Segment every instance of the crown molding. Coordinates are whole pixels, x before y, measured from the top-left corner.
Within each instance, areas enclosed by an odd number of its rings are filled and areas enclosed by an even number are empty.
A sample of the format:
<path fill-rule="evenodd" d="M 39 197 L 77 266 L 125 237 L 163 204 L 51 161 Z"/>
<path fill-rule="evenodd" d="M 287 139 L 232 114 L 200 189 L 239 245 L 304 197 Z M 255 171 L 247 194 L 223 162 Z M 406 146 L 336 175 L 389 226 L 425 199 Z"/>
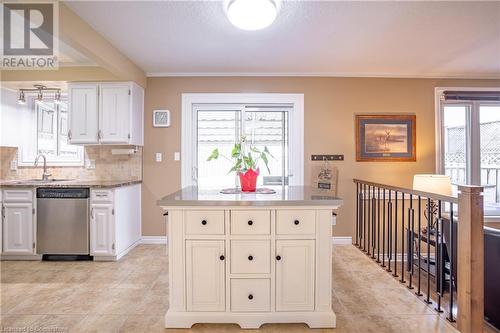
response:
<path fill-rule="evenodd" d="M 424 79 L 500 79 L 500 73 L 488 74 L 413 74 L 406 74 L 380 73 L 376 74 L 372 73 L 347 73 L 325 72 L 147 72 L 146 77 L 326 77 L 379 78 L 404 78 L 413 79 L 417 78 Z"/>

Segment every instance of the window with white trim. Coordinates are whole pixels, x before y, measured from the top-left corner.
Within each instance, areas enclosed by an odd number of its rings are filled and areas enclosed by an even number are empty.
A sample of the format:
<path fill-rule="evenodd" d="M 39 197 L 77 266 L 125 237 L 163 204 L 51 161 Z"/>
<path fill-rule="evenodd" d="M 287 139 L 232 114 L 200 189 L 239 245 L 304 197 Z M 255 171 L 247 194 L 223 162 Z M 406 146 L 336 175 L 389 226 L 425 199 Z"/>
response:
<path fill-rule="evenodd" d="M 183 132 L 182 136 L 183 144 L 183 186 L 195 185 L 202 189 L 236 187 L 240 185 L 237 175 L 233 172 L 229 172 L 232 166 L 232 161 L 221 157 L 215 160 L 207 161 L 215 147 L 219 149 L 220 154 L 230 158 L 232 148 L 241 136 L 245 136 L 246 140 L 259 149 L 268 148 L 272 156 L 269 160 L 269 170 L 260 162 L 260 173 L 257 186 L 301 185 L 303 180 L 303 121 L 299 121 L 303 115 L 298 116 L 299 107 L 291 103 L 187 103 L 187 110 L 183 110 Z M 295 137 L 290 138 L 290 133 L 294 133 Z M 237 97 L 233 95 L 232 102 Z"/>
<path fill-rule="evenodd" d="M 84 166 L 84 156 L 83 147 L 69 144 L 67 135 L 68 131 L 68 104 L 66 95 L 62 95 L 59 104 L 50 96 L 45 95 L 43 102 L 36 103 L 34 96 L 27 96 L 25 105 L 19 105 L 20 119 L 26 126 L 20 139 L 20 146 L 18 160 L 20 166 L 32 166 L 38 154 L 44 154 L 47 159 L 47 163 L 52 166 Z"/>
<path fill-rule="evenodd" d="M 468 92 L 464 91 L 444 91 L 440 100 L 440 112 L 439 121 L 441 149 L 439 159 L 441 172 L 450 176 L 455 193 L 459 184 L 480 185 L 484 187 L 484 216 L 500 217 L 500 91 L 495 92 L 487 91 L 483 92 L 479 91 Z"/>

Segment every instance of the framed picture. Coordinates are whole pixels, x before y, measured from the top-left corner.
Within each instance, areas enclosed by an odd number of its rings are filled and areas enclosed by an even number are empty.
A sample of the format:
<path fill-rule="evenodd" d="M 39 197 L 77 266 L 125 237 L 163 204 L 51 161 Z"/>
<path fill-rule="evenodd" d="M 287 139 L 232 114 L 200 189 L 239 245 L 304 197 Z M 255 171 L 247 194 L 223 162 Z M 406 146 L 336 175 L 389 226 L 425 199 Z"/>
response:
<path fill-rule="evenodd" d="M 416 115 L 356 115 L 356 161 L 416 161 Z"/>

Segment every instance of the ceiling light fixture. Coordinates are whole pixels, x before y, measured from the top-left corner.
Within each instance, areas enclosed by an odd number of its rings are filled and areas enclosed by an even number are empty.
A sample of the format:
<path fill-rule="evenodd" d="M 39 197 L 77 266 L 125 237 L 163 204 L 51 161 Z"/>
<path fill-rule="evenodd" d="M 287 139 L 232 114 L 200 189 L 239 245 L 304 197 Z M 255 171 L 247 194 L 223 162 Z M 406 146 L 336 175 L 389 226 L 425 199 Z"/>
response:
<path fill-rule="evenodd" d="M 60 104 L 61 102 L 61 94 L 60 90 L 57 90 L 55 94 L 54 103 L 56 104 Z"/>
<path fill-rule="evenodd" d="M 43 102 L 43 97 L 42 90 L 40 89 L 37 95 L 37 97 L 35 101 L 35 103 L 40 104 L 44 103 Z"/>
<path fill-rule="evenodd" d="M 230 0 L 227 6 L 226 13 L 229 20 L 233 25 L 243 30 L 253 31 L 263 29 L 272 24 L 276 18 L 278 11 L 278 1 L 270 0 Z"/>
<path fill-rule="evenodd" d="M 20 90 L 19 97 L 17 103 L 21 105 L 27 104 L 26 103 L 25 95 L 23 90 Z"/>

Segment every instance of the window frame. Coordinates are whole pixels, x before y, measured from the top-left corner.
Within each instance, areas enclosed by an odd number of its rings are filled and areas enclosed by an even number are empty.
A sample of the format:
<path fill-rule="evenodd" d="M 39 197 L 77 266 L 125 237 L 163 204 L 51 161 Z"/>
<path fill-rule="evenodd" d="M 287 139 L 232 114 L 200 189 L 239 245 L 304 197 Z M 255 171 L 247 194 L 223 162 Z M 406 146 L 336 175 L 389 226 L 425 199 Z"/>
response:
<path fill-rule="evenodd" d="M 479 129 L 480 117 L 479 106 L 487 104 L 498 104 L 494 102 L 484 101 L 449 101 L 445 103 L 443 97 L 446 90 L 461 91 L 500 91 L 500 88 L 490 87 L 437 87 L 435 90 L 435 111 L 436 161 L 435 169 L 437 174 L 444 174 L 445 170 L 444 155 L 445 150 L 444 129 L 444 109 L 445 105 L 453 104 L 467 106 L 466 113 L 466 155 L 467 183 L 481 185 L 481 164 L 480 149 L 473 149 L 480 147 L 480 133 Z M 484 216 L 485 222 L 500 222 L 500 216 Z"/>
<path fill-rule="evenodd" d="M 289 136 L 289 155 L 288 159 L 289 167 L 289 185 L 304 185 L 304 94 L 266 93 L 183 93 L 182 98 L 181 155 L 181 183 L 182 187 L 192 186 L 195 185 L 193 180 L 194 168 L 197 159 L 196 152 L 196 124 L 195 109 L 198 104 L 203 104 L 203 109 L 207 111 L 207 105 L 212 104 L 218 111 L 222 108 L 232 111 L 243 111 L 240 109 L 249 104 L 278 105 L 286 105 L 291 108 L 289 116 L 289 132 L 294 134 Z"/>
<path fill-rule="evenodd" d="M 24 106 L 27 112 L 33 112 L 33 115 L 29 125 L 28 134 L 25 134 L 19 144 L 18 149 L 18 166 L 25 167 L 32 167 L 38 154 L 38 134 L 39 114 L 38 107 L 35 102 L 35 97 L 29 94 L 26 98 L 27 102 Z M 47 159 L 47 166 L 58 167 L 65 167 L 70 166 L 81 167 L 85 165 L 84 152 L 84 146 L 78 146 L 78 160 Z M 60 106 L 56 106 L 55 109 L 56 143 L 56 149 L 59 153 L 60 145 L 61 146 L 59 129 L 60 123 Z M 52 100 L 52 97 L 47 97 L 47 100 Z"/>

